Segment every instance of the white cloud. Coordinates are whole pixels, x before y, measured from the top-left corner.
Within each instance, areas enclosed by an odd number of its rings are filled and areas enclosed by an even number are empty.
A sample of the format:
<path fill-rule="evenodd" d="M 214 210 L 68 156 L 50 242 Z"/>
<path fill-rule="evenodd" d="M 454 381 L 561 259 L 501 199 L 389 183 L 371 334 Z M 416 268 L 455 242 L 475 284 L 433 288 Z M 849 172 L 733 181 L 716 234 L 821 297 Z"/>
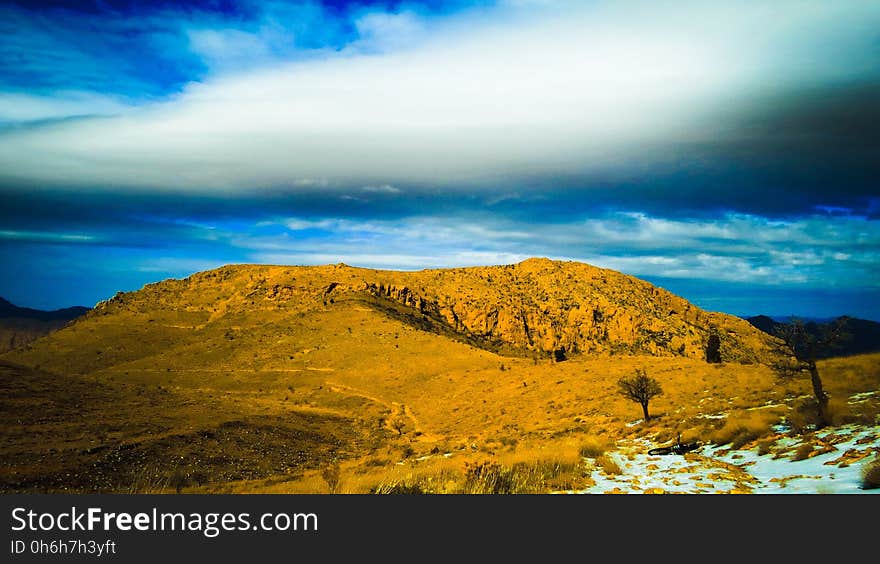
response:
<path fill-rule="evenodd" d="M 353 51 L 378 52 L 392 51 L 413 46 L 419 42 L 424 36 L 427 24 L 416 14 L 410 11 L 404 11 L 399 13 L 369 12 L 363 14 L 355 20 L 354 24 L 356 28 L 360 39 L 348 48 Z"/>
<path fill-rule="evenodd" d="M 876 265 L 880 262 L 880 227 L 859 217 L 824 218 L 819 216 L 781 222 L 750 215 L 733 214 L 714 219 L 714 223 L 701 219 L 664 220 L 640 214 L 615 214 L 562 224 L 531 223 L 526 230 L 522 225 L 497 219 L 434 216 L 392 220 L 288 219 L 277 223 L 286 227 L 288 231 L 272 235 L 240 235 L 233 238 L 230 243 L 248 255 L 251 262 L 322 264 L 342 261 L 355 266 L 405 269 L 515 263 L 532 256 L 581 261 L 641 277 L 745 283 L 773 286 L 800 285 L 815 287 L 879 287 L 880 283 Z M 813 232 L 813 238 L 804 238 L 804 232 Z M 624 225 L 635 217 L 640 223 Z M 860 237 L 872 242 L 859 244 Z"/>
<path fill-rule="evenodd" d="M 799 4 L 783 3 L 772 10 L 750 3 L 746 9 L 686 2 L 667 5 L 631 2 L 612 5 L 502 9 L 486 18 L 467 14 L 433 22 L 408 14 L 367 14 L 357 21 L 365 39 L 383 47 L 376 54 L 350 50 L 325 57 L 224 74 L 187 87 L 177 98 L 116 117 L 5 134 L 0 151 L 0 168 L 16 178 L 67 186 L 153 187 L 170 190 L 249 190 L 255 187 L 300 187 L 304 179 L 325 179 L 328 190 L 336 186 L 473 183 L 495 184 L 510 176 L 612 169 L 633 158 L 645 164 L 672 142 L 695 142 L 717 134 L 718 115 L 737 95 L 753 95 L 771 74 L 805 72 L 799 59 L 790 57 L 805 27 L 822 24 L 823 37 L 832 36 L 859 16 L 870 21 L 879 12 L 857 2 L 850 11 L 821 3 L 800 11 Z M 272 44 L 262 31 L 203 29 L 189 32 L 195 48 L 210 62 L 262 55 Z M 839 72 L 820 57 L 810 73 Z M 771 10 L 774 17 L 757 25 L 755 18 Z M 30 115 L 53 114 L 53 110 L 32 109 Z"/>
<path fill-rule="evenodd" d="M 378 186 L 370 185 L 362 187 L 362 191 L 370 193 L 391 194 L 398 194 L 402 192 L 400 188 L 393 186 L 389 184 L 384 184 Z"/>
<path fill-rule="evenodd" d="M 118 98 L 84 91 L 62 91 L 49 95 L 39 95 L 16 92 L 0 92 L 0 123 L 7 122 L 12 123 L 99 115 L 106 116 L 119 114 L 131 109 L 131 105 Z"/>

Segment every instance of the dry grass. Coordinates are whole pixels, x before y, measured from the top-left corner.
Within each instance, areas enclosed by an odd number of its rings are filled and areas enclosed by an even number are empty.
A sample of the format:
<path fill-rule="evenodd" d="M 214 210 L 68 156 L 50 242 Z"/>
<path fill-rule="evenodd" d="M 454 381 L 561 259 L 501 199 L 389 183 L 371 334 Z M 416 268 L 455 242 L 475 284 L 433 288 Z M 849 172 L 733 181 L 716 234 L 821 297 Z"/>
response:
<path fill-rule="evenodd" d="M 579 452 L 580 456 L 586 458 L 597 458 L 614 448 L 613 442 L 605 437 L 590 437 L 581 444 Z"/>
<path fill-rule="evenodd" d="M 385 481 L 370 490 L 376 493 L 401 493 L 408 492 L 431 493 L 490 494 L 531 494 L 570 490 L 587 485 L 585 468 L 581 465 L 565 461 L 554 460 L 522 461 L 507 466 L 496 461 L 485 460 L 480 462 L 465 463 L 459 472 L 448 472 L 437 475 L 424 474 L 409 479 Z"/>
<path fill-rule="evenodd" d="M 604 454 L 596 458 L 596 463 L 602 470 L 605 474 L 610 475 L 618 475 L 622 473 L 622 470 L 618 464 L 607 454 Z"/>
<path fill-rule="evenodd" d="M 713 431 L 710 435 L 710 440 L 716 444 L 721 445 L 729 444 L 731 448 L 738 449 L 764 436 L 770 434 L 772 425 L 778 422 L 779 418 L 775 413 L 760 411 L 740 412 L 728 416 L 721 427 Z"/>
<path fill-rule="evenodd" d="M 590 484 L 588 469 L 578 452 L 577 439 L 569 438 L 540 445 L 518 444 L 515 450 L 487 458 L 485 453 L 465 450 L 450 457 L 434 457 L 418 462 L 395 466 L 370 485 L 369 476 L 361 477 L 359 489 L 375 493 L 407 493 L 508 494 L 531 494 L 582 489 Z"/>

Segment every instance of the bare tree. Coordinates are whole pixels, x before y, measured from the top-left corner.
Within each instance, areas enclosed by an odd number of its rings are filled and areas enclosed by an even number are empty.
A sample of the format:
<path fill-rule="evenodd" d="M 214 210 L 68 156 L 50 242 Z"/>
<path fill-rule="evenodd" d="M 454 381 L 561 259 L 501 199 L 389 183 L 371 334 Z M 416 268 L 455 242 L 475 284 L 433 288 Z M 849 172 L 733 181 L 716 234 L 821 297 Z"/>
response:
<path fill-rule="evenodd" d="M 796 363 L 784 363 L 776 366 L 777 372 L 784 376 L 791 376 L 805 371 L 809 372 L 814 398 L 817 404 L 817 414 L 820 427 L 830 424 L 828 413 L 828 405 L 829 397 L 824 390 L 823 383 L 817 367 L 817 358 L 831 351 L 847 338 L 840 323 L 834 323 L 818 326 L 815 331 L 810 331 L 802 320 L 794 318 L 789 323 L 777 326 L 775 333 L 785 344 L 795 359 Z"/>
<path fill-rule="evenodd" d="M 403 435 L 403 431 L 406 425 L 405 419 L 399 417 L 392 420 L 391 425 L 398 433 L 401 437 Z"/>
<path fill-rule="evenodd" d="M 648 376 L 644 370 L 640 369 L 636 369 L 635 375 L 621 378 L 618 382 L 620 393 L 629 400 L 639 403 L 642 407 L 644 415 L 644 420 L 648 421 L 650 417 L 648 409 L 649 401 L 653 398 L 663 393 L 659 382 L 655 379 Z"/>

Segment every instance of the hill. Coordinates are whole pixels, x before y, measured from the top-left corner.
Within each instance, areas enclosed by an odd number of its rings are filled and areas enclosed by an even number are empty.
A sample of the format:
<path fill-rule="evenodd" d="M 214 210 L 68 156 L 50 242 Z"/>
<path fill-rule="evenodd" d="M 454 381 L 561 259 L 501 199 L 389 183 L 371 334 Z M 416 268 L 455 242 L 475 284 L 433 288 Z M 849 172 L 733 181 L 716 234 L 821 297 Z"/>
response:
<path fill-rule="evenodd" d="M 819 337 L 826 331 L 832 328 L 842 337 L 835 345 L 826 347 L 818 353 L 818 358 L 830 358 L 840 356 L 858 355 L 876 352 L 880 352 L 880 323 L 872 321 L 845 316 L 841 316 L 827 321 L 804 320 L 804 328 L 809 334 Z M 745 318 L 753 326 L 770 335 L 778 335 L 785 326 L 791 323 L 790 321 L 780 321 L 764 315 Z"/>
<path fill-rule="evenodd" d="M 20 347 L 64 326 L 70 321 L 85 314 L 89 308 L 79 306 L 49 311 L 19 307 L 0 297 L 0 353 Z"/>
<path fill-rule="evenodd" d="M 777 360 L 778 341 L 739 318 L 701 310 L 681 298 L 633 277 L 579 263 L 532 259 L 515 265 L 406 272 L 360 269 L 341 264 L 310 267 L 235 265 L 149 285 L 136 292 L 120 293 L 58 332 L 0 357 L 0 426 L 4 434 L 0 483 L 1 491 L 174 491 L 175 484 L 190 491 L 383 491 L 399 474 L 429 473 L 418 487 L 446 491 L 475 491 L 485 462 L 524 476 L 516 491 L 546 491 L 579 487 L 591 479 L 580 454 L 584 441 L 612 442 L 631 435 L 665 441 L 675 434 L 709 436 L 727 427 L 726 416 L 756 418 L 751 408 L 761 409 L 761 421 L 798 414 L 795 403 L 809 391 L 809 384 L 795 380 L 780 384 L 769 364 Z M 641 408 L 618 395 L 616 380 L 642 369 L 661 383 L 664 393 L 651 403 L 652 420 L 640 422 Z M 828 390 L 876 390 L 876 373 L 840 367 L 848 381 L 827 377 Z M 720 337 L 722 363 L 707 364 L 704 351 L 711 334 Z"/>
<path fill-rule="evenodd" d="M 309 339 L 318 345 L 323 340 L 357 341 L 340 318 L 362 311 L 417 331 L 439 335 L 483 350 L 527 358 L 568 357 L 580 354 L 641 354 L 704 359 L 709 335 L 719 335 L 722 361 L 761 362 L 773 357 L 775 340 L 735 316 L 704 311 L 677 296 L 634 277 L 580 263 L 532 259 L 515 265 L 407 272 L 371 270 L 340 265 L 301 267 L 238 265 L 196 274 L 183 280 L 167 280 L 98 304 L 88 315 L 36 351 L 20 353 L 19 360 L 33 360 L 54 348 L 57 353 L 55 364 L 83 373 L 141 359 L 161 357 L 174 349 L 174 362 L 199 362 L 195 349 L 182 349 L 186 342 L 193 347 L 219 336 L 219 341 L 239 344 L 242 335 L 261 335 L 264 341 L 256 355 L 260 362 L 277 363 L 291 348 L 276 339 L 288 337 L 321 318 L 334 318 L 334 323 L 322 322 L 321 333 Z M 241 346 L 230 347 L 230 355 L 241 355 Z M 203 359 L 216 366 L 218 358 Z"/>

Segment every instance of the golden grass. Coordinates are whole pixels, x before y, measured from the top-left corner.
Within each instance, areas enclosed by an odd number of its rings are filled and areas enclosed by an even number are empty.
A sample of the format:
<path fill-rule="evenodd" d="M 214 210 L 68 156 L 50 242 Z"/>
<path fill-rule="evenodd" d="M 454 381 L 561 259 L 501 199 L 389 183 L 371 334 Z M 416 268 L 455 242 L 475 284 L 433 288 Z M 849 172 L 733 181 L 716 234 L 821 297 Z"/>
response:
<path fill-rule="evenodd" d="M 607 454 L 603 454 L 596 458 L 596 462 L 599 467 L 608 475 L 618 475 L 622 473 L 620 466 Z"/>
<path fill-rule="evenodd" d="M 718 445 L 725 445 L 729 444 L 731 448 L 738 449 L 758 439 L 771 433 L 771 426 L 779 421 L 779 416 L 772 412 L 758 411 L 740 411 L 727 417 L 722 426 L 710 433 L 709 440 Z"/>
<path fill-rule="evenodd" d="M 600 437 L 590 436 L 582 444 L 579 451 L 580 456 L 587 458 L 593 458 L 595 459 L 606 453 L 608 450 L 612 450 L 614 446 L 612 441 L 605 437 Z"/>

